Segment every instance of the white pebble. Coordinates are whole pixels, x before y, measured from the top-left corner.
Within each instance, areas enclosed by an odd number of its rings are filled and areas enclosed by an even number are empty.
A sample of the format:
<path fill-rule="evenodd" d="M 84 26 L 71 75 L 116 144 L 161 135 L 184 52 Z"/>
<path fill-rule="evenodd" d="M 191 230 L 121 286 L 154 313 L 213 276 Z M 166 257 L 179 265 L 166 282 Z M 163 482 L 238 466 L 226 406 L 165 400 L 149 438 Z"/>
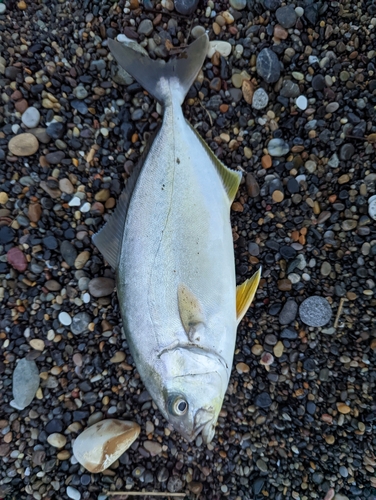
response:
<path fill-rule="evenodd" d="M 75 196 L 69 201 L 68 205 L 72 207 L 75 206 L 80 206 L 81 204 L 81 199 L 79 197 Z"/>
<path fill-rule="evenodd" d="M 62 325 L 67 326 L 71 325 L 72 321 L 72 320 L 71 316 L 67 313 L 65 312 L 61 312 L 58 317 L 59 320 Z"/>
<path fill-rule="evenodd" d="M 308 282 L 311 279 L 309 274 L 305 273 L 304 274 L 303 272 L 302 277 L 303 280 Z"/>
<path fill-rule="evenodd" d="M 12 127 L 12 132 L 15 134 L 17 134 L 20 128 L 20 125 L 18 124 L 13 124 Z M 0 5 L 4 5 L 2 4 L 0 4 Z"/>
<path fill-rule="evenodd" d="M 90 301 L 90 294 L 88 293 L 86 293 L 82 295 L 82 299 L 84 303 L 89 303 Z"/>
<path fill-rule="evenodd" d="M 299 109 L 303 110 L 303 111 L 307 109 L 308 103 L 308 101 L 306 97 L 302 95 L 300 95 L 296 100 L 296 105 L 297 105 Z"/>
<path fill-rule="evenodd" d="M 6 9 L 6 5 L 3 3 L 1 3 L 0 6 L 0 15 L 5 13 Z"/>
<path fill-rule="evenodd" d="M 66 491 L 69 498 L 73 500 L 80 500 L 81 496 L 80 492 L 76 489 L 70 486 L 68 486 Z"/>
<path fill-rule="evenodd" d="M 209 46 L 207 54 L 207 57 L 211 58 L 214 54 L 216 52 L 220 53 L 223 57 L 228 57 L 231 53 L 232 47 L 230 43 L 225 41 L 215 40 L 217 41 L 211 41 L 209 42 Z"/>
<path fill-rule="evenodd" d="M 296 7 L 295 9 L 295 13 L 296 13 L 298 17 L 302 17 L 304 14 L 304 9 L 301 7 Z"/>
<path fill-rule="evenodd" d="M 86 213 L 90 211 L 91 206 L 89 202 L 85 202 L 81 208 L 81 210 L 80 208 L 81 213 Z"/>
<path fill-rule="evenodd" d="M 310 64 L 318 63 L 319 61 L 318 57 L 316 56 L 310 55 L 308 58 L 309 65 Z"/>

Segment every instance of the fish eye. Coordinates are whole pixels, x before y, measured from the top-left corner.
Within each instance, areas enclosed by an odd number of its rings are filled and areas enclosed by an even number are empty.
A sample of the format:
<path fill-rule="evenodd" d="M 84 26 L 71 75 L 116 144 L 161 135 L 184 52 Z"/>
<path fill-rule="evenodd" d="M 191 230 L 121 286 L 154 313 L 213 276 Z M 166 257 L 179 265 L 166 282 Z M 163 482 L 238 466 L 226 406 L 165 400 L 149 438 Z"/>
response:
<path fill-rule="evenodd" d="M 186 400 L 181 396 L 177 396 L 170 399 L 169 406 L 169 412 L 174 415 L 178 416 L 182 416 L 183 415 L 187 412 L 188 408 L 188 404 Z"/>

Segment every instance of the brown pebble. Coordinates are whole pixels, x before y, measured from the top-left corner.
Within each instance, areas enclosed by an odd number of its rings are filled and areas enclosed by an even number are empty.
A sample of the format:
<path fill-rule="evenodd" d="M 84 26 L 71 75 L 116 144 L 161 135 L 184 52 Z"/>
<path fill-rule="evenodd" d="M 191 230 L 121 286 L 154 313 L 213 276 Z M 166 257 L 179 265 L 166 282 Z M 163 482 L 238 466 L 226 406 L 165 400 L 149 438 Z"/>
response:
<path fill-rule="evenodd" d="M 273 192 L 272 197 L 273 201 L 277 203 L 282 202 L 284 198 L 284 194 L 281 191 L 277 190 Z"/>
<path fill-rule="evenodd" d="M 238 363 L 237 362 L 236 369 L 239 374 L 245 373 L 248 373 L 250 371 L 250 367 L 245 363 L 242 362 Z"/>
<path fill-rule="evenodd" d="M 255 89 L 255 88 L 252 82 L 248 80 L 243 80 L 242 87 L 242 91 L 244 100 L 249 104 L 250 104 L 251 106 Z"/>
<path fill-rule="evenodd" d="M 40 220 L 42 213 L 42 209 L 40 204 L 38 203 L 33 203 L 29 205 L 28 210 L 28 216 L 30 221 L 36 223 Z"/>
<path fill-rule="evenodd" d="M 24 0 L 20 0 L 17 5 L 17 7 L 21 10 L 25 10 L 27 9 L 27 5 L 25 1 Z"/>
<path fill-rule="evenodd" d="M 243 212 L 244 208 L 242 204 L 239 202 L 234 202 L 232 205 L 232 210 L 236 212 Z"/>
<path fill-rule="evenodd" d="M 274 26 L 274 36 L 279 39 L 282 40 L 284 40 L 288 38 L 288 31 L 278 24 Z"/>
<path fill-rule="evenodd" d="M 349 406 L 344 403 L 340 402 L 341 403 L 337 403 L 337 408 L 339 412 L 343 414 L 347 414 L 350 413 L 351 409 Z"/>
<path fill-rule="evenodd" d="M 103 202 L 108 201 L 106 200 L 110 197 L 110 193 L 109 189 L 101 189 L 100 191 L 96 193 L 95 198 L 96 201 Z"/>
<path fill-rule="evenodd" d="M 269 169 L 272 165 L 272 157 L 268 154 L 269 155 L 264 155 L 261 160 L 262 167 L 265 169 Z"/>
<path fill-rule="evenodd" d="M 25 112 L 28 107 L 28 101 L 27 103 L 26 99 L 21 99 L 15 103 L 15 108 L 18 112 L 23 113 Z"/>
<path fill-rule="evenodd" d="M 10 151 L 13 155 L 22 157 L 25 156 L 29 156 L 35 154 L 39 147 L 39 143 L 35 136 L 29 133 L 23 133 L 13 137 L 8 143 L 8 147 Z"/>
<path fill-rule="evenodd" d="M 7 203 L 9 198 L 7 193 L 3 192 L 0 192 L 0 204 L 4 205 L 5 204 Z"/>
<path fill-rule="evenodd" d="M 249 173 L 248 173 L 246 177 L 246 183 L 248 195 L 253 198 L 257 197 L 259 195 L 260 191 L 259 185 L 256 179 L 253 174 Z"/>
<path fill-rule="evenodd" d="M 22 99 L 23 97 L 22 93 L 18 90 L 16 90 L 10 95 L 12 96 L 10 96 L 12 100 L 16 101 Z"/>
<path fill-rule="evenodd" d="M 283 280 L 278 280 L 278 283 L 277 283 L 279 291 L 290 291 L 292 288 L 292 284 L 290 280 L 288 279 L 281 279 Z"/>

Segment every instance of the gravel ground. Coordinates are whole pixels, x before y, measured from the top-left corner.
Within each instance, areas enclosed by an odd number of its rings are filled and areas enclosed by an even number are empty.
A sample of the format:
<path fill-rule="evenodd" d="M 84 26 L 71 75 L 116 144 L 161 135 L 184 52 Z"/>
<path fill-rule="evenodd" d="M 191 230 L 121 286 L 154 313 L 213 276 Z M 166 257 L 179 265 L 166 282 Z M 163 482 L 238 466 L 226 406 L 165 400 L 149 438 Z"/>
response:
<path fill-rule="evenodd" d="M 104 499 L 103 490 L 187 491 L 188 499 L 314 499 L 359 500 L 376 499 L 375 453 L 376 247 L 375 154 L 376 116 L 376 5 L 370 0 L 355 2 L 298 0 L 284 4 L 279 0 L 202 1 L 190 17 L 175 13 L 172 0 L 154 1 L 66 0 L 0 0 L 0 432 L 0 499 Z M 244 179 L 231 211 L 239 283 L 263 265 L 263 277 L 254 304 L 239 328 L 233 372 L 214 440 L 207 448 L 199 438 L 190 446 L 168 427 L 144 389 L 122 334 L 113 274 L 89 239 L 111 214 L 122 189 L 150 134 L 160 122 L 160 107 L 111 60 L 106 40 L 122 34 L 142 44 L 152 57 L 164 57 L 202 32 L 207 28 L 214 47 L 185 102 L 183 112 L 226 165 L 244 170 Z M 73 441 L 85 427 L 106 417 L 133 420 L 141 425 L 140 438 L 103 474 L 88 474 L 72 456 Z"/>

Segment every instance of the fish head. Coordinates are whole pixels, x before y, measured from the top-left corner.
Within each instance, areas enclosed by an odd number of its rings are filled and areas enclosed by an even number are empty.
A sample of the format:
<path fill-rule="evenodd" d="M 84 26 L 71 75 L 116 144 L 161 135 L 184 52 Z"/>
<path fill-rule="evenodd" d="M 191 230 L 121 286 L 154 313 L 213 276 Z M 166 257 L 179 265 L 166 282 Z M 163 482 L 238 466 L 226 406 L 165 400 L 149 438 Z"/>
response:
<path fill-rule="evenodd" d="M 161 370 L 164 375 L 163 396 L 160 408 L 165 417 L 182 436 L 189 442 L 193 441 L 201 432 L 204 443 L 208 443 L 214 438 L 215 427 L 227 388 L 229 375 L 226 363 L 220 355 L 200 348 L 189 346 L 179 347 L 163 352 L 160 358 L 163 365 Z"/>

